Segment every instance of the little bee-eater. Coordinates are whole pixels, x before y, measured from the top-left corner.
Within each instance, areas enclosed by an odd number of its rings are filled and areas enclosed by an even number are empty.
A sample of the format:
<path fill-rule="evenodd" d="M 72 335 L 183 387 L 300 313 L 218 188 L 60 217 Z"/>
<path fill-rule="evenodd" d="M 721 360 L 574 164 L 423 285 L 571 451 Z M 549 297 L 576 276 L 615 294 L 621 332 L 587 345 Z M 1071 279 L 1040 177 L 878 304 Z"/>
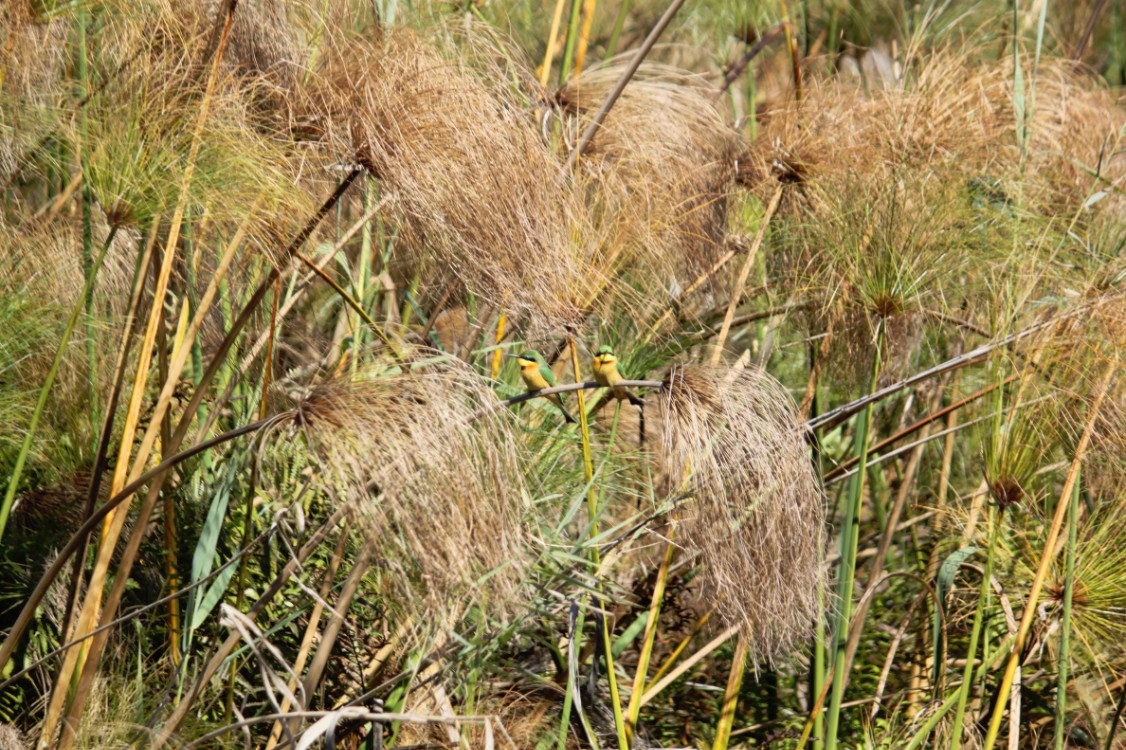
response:
<path fill-rule="evenodd" d="M 642 400 L 622 387 L 616 387 L 618 383 L 624 379 L 618 369 L 616 356 L 611 346 L 603 345 L 597 350 L 593 362 L 593 373 L 595 381 L 600 385 L 611 389 L 612 396 L 617 399 L 628 399 L 630 403 L 640 408 L 643 404 Z"/>
<path fill-rule="evenodd" d="M 556 382 L 551 370 L 542 356 L 537 351 L 528 351 L 514 356 L 518 361 L 521 376 L 527 390 L 531 392 L 556 386 Z M 568 423 L 576 423 L 575 419 L 564 407 L 560 394 L 552 394 L 546 397 L 556 404 Z"/>

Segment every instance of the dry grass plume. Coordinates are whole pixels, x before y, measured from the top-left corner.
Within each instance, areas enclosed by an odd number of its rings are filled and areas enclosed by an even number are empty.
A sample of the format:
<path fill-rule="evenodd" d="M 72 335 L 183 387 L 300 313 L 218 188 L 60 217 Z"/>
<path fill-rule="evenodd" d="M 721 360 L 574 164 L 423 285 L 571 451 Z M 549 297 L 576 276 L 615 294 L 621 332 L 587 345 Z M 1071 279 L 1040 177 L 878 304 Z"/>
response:
<path fill-rule="evenodd" d="M 750 638 L 750 653 L 753 661 L 774 660 L 797 648 L 810 631 L 817 613 L 817 590 L 826 572 L 819 556 L 824 542 L 824 513 L 821 493 L 791 397 L 776 380 L 760 370 L 678 365 L 669 372 L 659 402 L 663 416 L 659 452 L 670 477 L 684 477 L 684 489 L 691 497 L 680 520 L 680 539 L 687 550 L 700 556 L 702 586 L 719 615 L 729 624 L 741 623 Z"/>
<path fill-rule="evenodd" d="M 364 534 L 380 551 L 376 566 L 384 570 L 383 582 L 398 594 L 394 600 L 409 608 L 420 605 L 432 612 L 454 610 L 474 597 L 492 613 L 504 613 L 521 597 L 529 550 L 522 526 L 526 489 L 514 437 L 508 432 L 507 413 L 499 410 L 473 420 L 480 407 L 495 398 L 471 369 L 448 360 L 435 360 L 428 363 L 366 371 L 353 379 L 334 379 L 319 385 L 297 403 L 291 430 L 302 432 L 327 470 L 327 484 L 344 497 L 359 495 L 362 512 L 370 520 Z"/>

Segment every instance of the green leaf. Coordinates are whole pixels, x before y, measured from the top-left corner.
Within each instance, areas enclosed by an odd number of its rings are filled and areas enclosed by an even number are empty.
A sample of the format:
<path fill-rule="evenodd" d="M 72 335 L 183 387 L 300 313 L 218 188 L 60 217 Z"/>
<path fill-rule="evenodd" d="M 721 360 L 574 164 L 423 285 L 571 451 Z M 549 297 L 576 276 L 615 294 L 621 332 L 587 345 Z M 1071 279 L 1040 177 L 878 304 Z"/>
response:
<path fill-rule="evenodd" d="M 237 471 L 241 468 L 241 461 L 229 460 L 226 465 L 228 470 L 218 483 L 200 533 L 193 555 L 190 584 L 195 584 L 206 578 L 213 568 L 218 543 L 225 521 L 232 488 Z M 198 595 L 198 589 L 193 590 L 188 602 L 186 621 L 191 625 L 185 633 L 185 638 L 189 638 L 191 634 L 202 622 L 211 609 L 201 615 L 196 612 L 203 609 L 203 603 L 212 597 L 215 586 L 225 578 L 229 583 L 230 573 L 236 566 L 231 566 L 228 570 L 223 572 L 207 591 L 202 600 Z M 218 600 L 211 602 L 210 609 L 216 605 Z"/>
<path fill-rule="evenodd" d="M 941 666 L 943 661 L 941 651 L 942 646 L 940 636 L 946 613 L 946 598 L 953 589 L 956 576 L 962 565 L 973 555 L 979 551 L 977 547 L 971 545 L 960 549 L 950 554 L 941 565 L 936 578 L 936 591 L 940 609 L 936 609 L 934 616 L 932 650 L 934 657 L 934 668 L 931 679 L 937 684 Z"/>

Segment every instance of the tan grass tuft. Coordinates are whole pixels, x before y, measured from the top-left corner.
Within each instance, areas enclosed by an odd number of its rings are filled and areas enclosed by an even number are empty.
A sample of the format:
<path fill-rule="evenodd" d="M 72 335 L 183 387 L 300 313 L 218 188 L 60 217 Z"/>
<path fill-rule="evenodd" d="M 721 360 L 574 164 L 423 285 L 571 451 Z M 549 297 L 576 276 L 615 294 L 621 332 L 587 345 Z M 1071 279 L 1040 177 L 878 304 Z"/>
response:
<path fill-rule="evenodd" d="M 738 371 L 720 367 L 682 366 L 669 371 L 659 404 L 664 417 L 659 446 L 660 456 L 670 477 L 684 477 L 690 498 L 680 522 L 682 533 L 678 536 L 687 550 L 700 555 L 702 584 L 718 613 L 728 624 L 742 623 L 749 638 L 752 661 L 773 660 L 797 648 L 810 631 L 816 617 L 818 585 L 824 582 L 825 569 L 819 559 L 824 540 L 824 515 L 822 497 L 792 399 L 779 383 L 757 368 Z"/>
<path fill-rule="evenodd" d="M 477 77 L 462 57 L 408 30 L 398 28 L 375 41 L 343 40 L 327 56 L 310 91 L 310 109 L 320 118 L 328 136 L 347 158 L 361 161 L 395 200 L 390 209 L 402 229 L 396 246 L 396 261 L 408 259 L 416 268 L 425 267 L 433 289 L 444 287 L 433 275 L 454 274 L 468 291 L 482 295 L 513 313 L 528 314 L 545 327 L 572 322 L 583 305 L 594 272 L 584 266 L 582 218 L 574 209 L 562 168 L 543 143 L 528 113 L 514 95 Z"/>
<path fill-rule="evenodd" d="M 663 65 L 644 64 L 620 96 L 580 161 L 580 168 L 589 182 L 589 198 L 598 221 L 610 225 L 612 233 L 628 246 L 621 263 L 631 265 L 673 292 L 707 271 L 724 251 L 728 224 L 729 196 L 734 183 L 738 142 L 735 131 L 723 120 L 713 88 L 701 77 Z M 587 70 L 556 92 L 556 101 L 568 117 L 573 141 L 588 124 L 619 78 L 627 62 L 621 59 Z"/>
<path fill-rule="evenodd" d="M 6 723 L 0 723 L 0 750 L 26 750 L 30 745 L 26 737 L 15 727 Z"/>
<path fill-rule="evenodd" d="M 304 63 L 304 53 L 300 48 L 296 25 L 291 22 L 287 14 L 288 3 L 283 0 L 239 0 L 233 21 L 225 61 L 244 73 L 261 76 L 283 90 L 289 90 L 295 85 Z M 211 25 L 222 24 L 220 13 L 227 4 L 222 0 L 198 0 L 204 21 Z"/>
<path fill-rule="evenodd" d="M 1034 114 L 1023 174 L 1012 86 L 1012 58 L 981 64 L 972 61 L 973 50 L 937 51 L 909 65 L 901 80 L 889 87 L 863 91 L 845 76 L 809 79 L 801 101 L 789 101 L 768 112 L 751 156 L 756 166 L 747 170 L 762 179 L 764 195 L 772 182 L 812 184 L 831 190 L 858 179 L 880 181 L 887 163 L 934 173 L 945 180 L 962 184 L 978 178 L 997 185 L 1012 199 L 1023 189 L 1023 204 L 1032 209 L 1077 210 L 1100 187 L 1089 171 L 1100 170 L 1103 177 L 1112 180 L 1126 174 L 1126 159 L 1113 153 L 1126 113 L 1112 93 L 1080 66 L 1067 60 L 1042 59 L 1037 73 Z M 790 196 L 789 206 L 804 205 L 792 199 L 803 194 L 817 211 L 817 197 L 803 188 Z M 1110 195 L 1098 211 L 1117 203 Z M 1024 63 L 1026 75 L 1032 68 L 1031 58 Z"/>
<path fill-rule="evenodd" d="M 411 366 L 407 373 L 392 365 L 381 372 L 370 370 L 351 380 L 333 380 L 320 385 L 297 403 L 293 429 L 304 433 L 327 471 L 327 484 L 346 496 L 360 493 L 362 510 L 370 522 L 365 535 L 379 550 L 376 565 L 383 570 L 382 580 L 404 606 L 422 605 L 432 612 L 456 611 L 466 600 L 475 599 L 493 614 L 504 613 L 520 596 L 527 560 L 521 519 L 526 492 L 515 441 L 506 422 L 508 414 L 498 410 L 474 421 L 473 415 L 496 398 L 467 366 L 436 361 Z"/>
<path fill-rule="evenodd" d="M 36 17 L 32 3 L 27 0 L 8 0 L 0 5 L 0 177 L 6 177 L 14 171 L 31 148 L 38 144 L 64 95 L 63 76 L 67 60 L 69 23 L 63 20 L 45 21 Z"/>

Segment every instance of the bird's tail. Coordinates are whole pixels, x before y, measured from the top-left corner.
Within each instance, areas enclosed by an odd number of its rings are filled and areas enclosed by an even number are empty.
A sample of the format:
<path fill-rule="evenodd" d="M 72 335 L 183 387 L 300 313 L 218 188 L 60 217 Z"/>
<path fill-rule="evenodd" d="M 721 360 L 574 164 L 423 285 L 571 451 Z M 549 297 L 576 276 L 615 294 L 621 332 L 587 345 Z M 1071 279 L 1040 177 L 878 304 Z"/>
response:
<path fill-rule="evenodd" d="M 559 395 L 555 394 L 552 400 L 555 402 L 568 424 L 575 424 L 577 421 L 567 410 L 563 405 L 562 400 Z"/>

